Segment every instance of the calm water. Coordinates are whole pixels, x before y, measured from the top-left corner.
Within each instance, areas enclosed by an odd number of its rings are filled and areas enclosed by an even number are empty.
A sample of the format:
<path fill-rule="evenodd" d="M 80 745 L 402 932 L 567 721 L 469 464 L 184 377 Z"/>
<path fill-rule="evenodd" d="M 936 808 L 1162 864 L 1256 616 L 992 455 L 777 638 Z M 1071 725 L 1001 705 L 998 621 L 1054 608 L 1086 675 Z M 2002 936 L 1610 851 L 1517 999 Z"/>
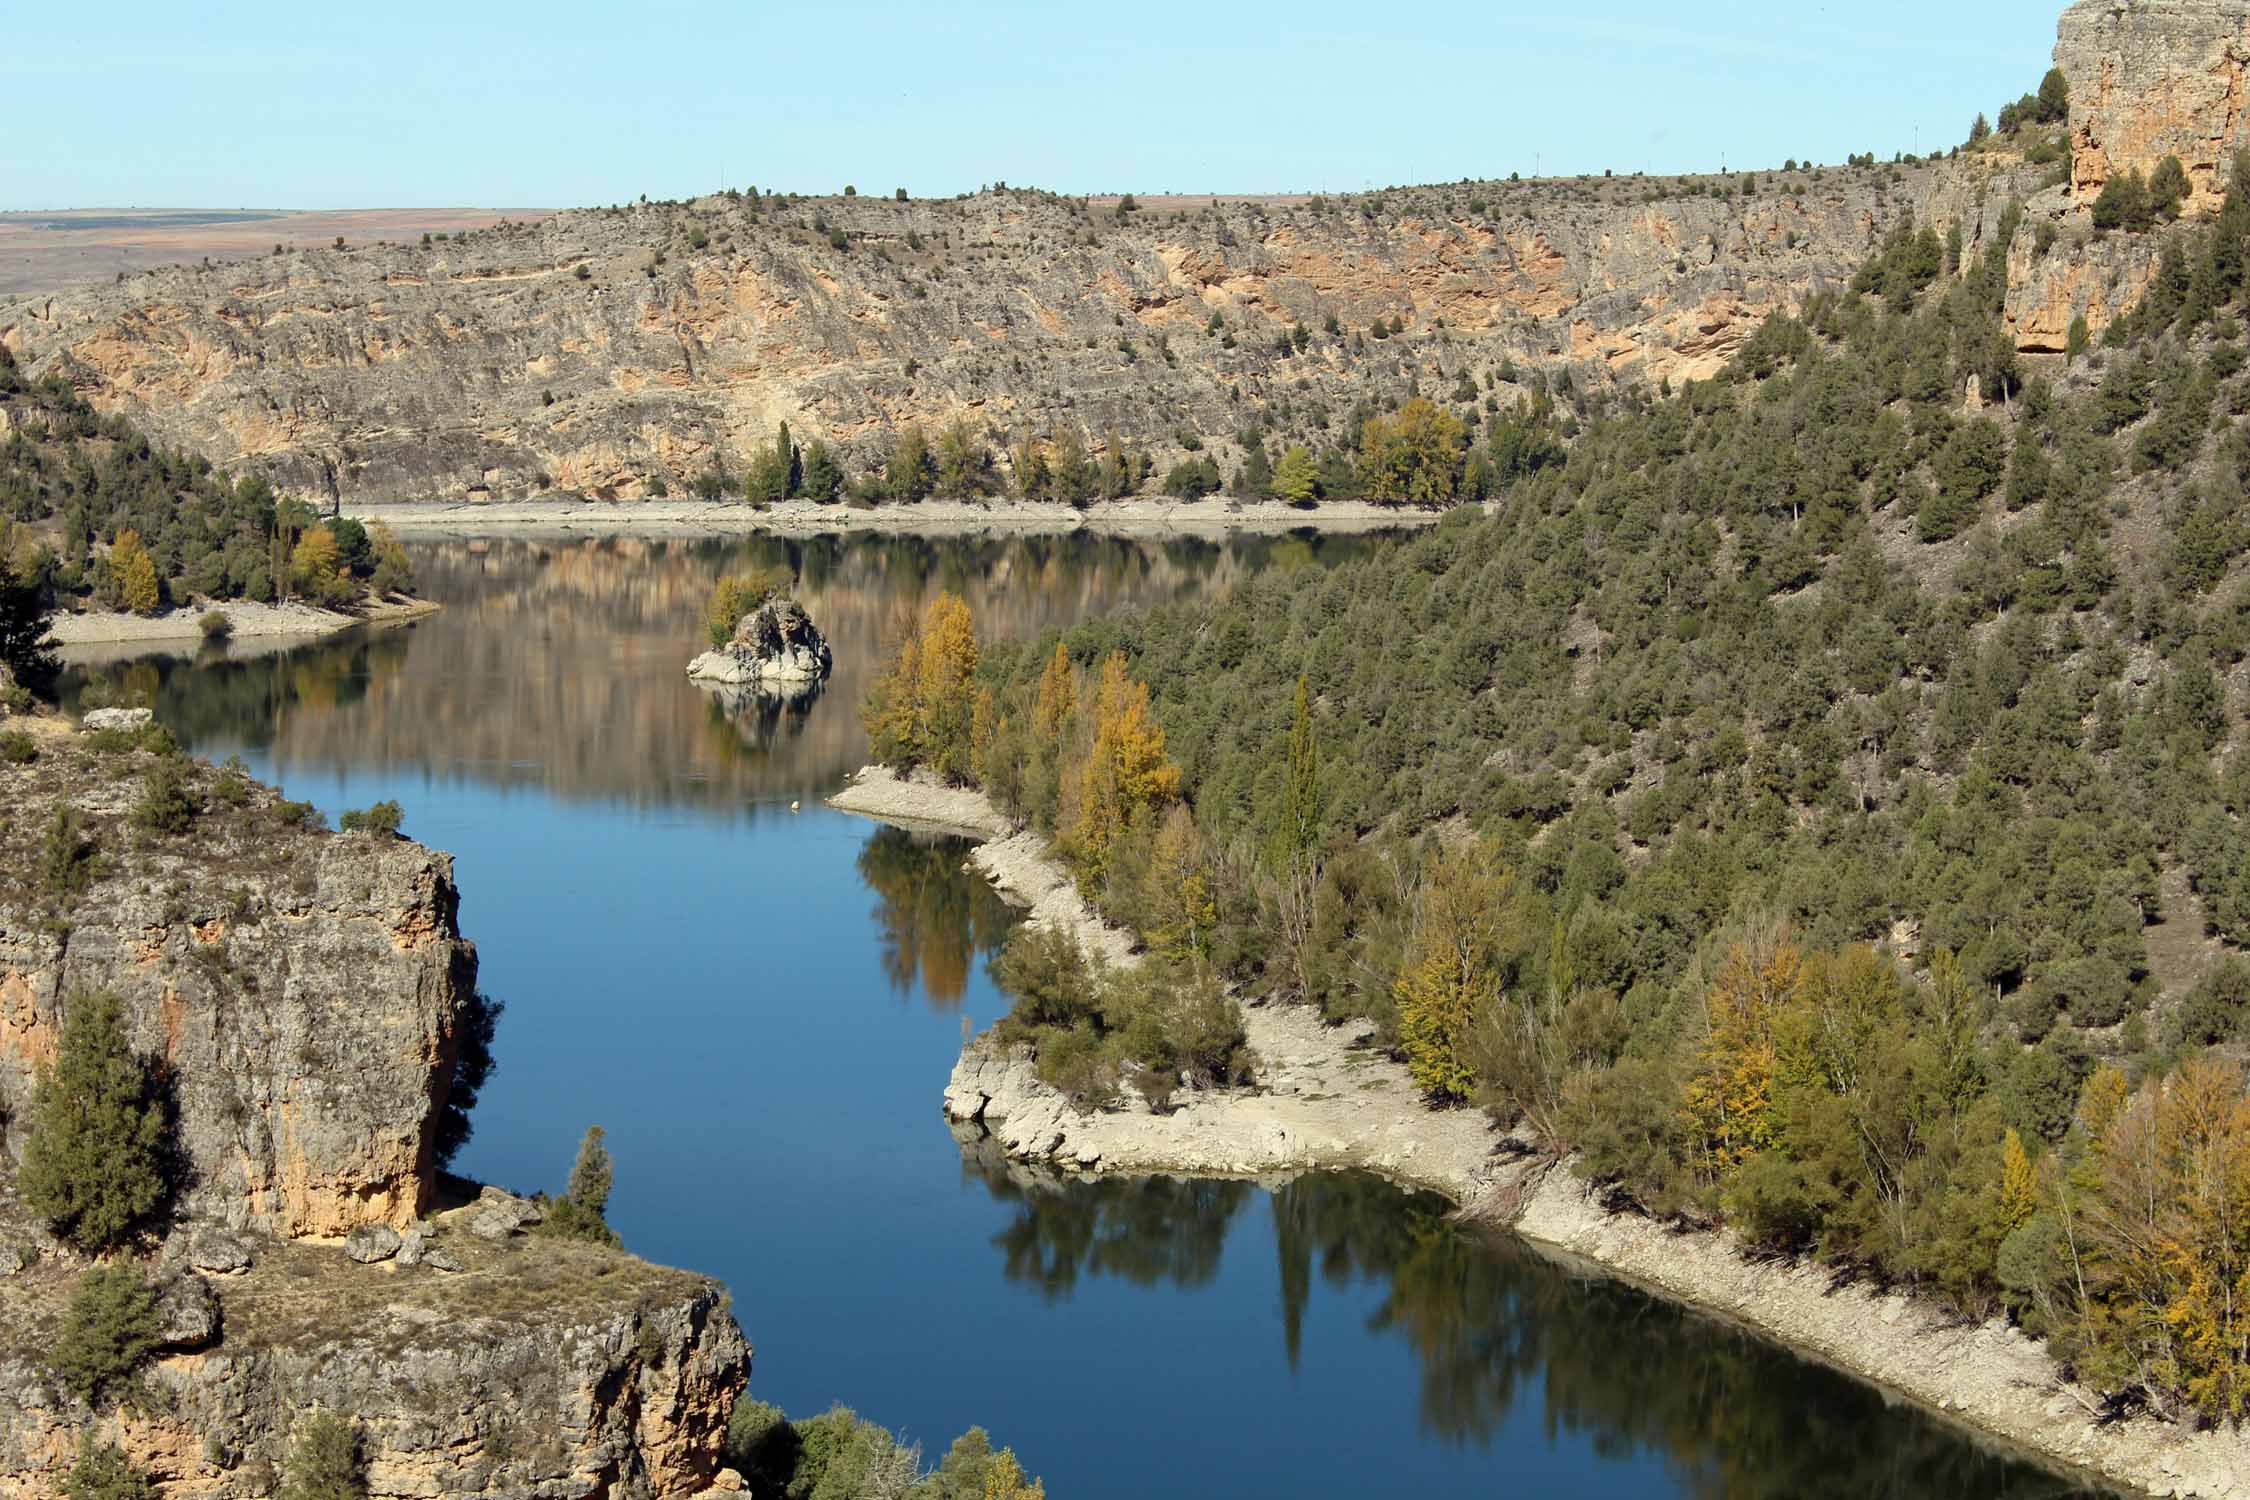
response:
<path fill-rule="evenodd" d="M 842 1399 L 937 1451 L 973 1422 L 1014 1446 L 1059 1500 L 1185 1493 L 1292 1497 L 1468 1492 L 1533 1496 L 2056 1496 L 2083 1492 L 1750 1336 L 1445 1222 L 1441 1203 L 1353 1177 L 1281 1187 L 1159 1179 L 1064 1186 L 1012 1171 L 948 1132 L 937 1102 L 962 1036 L 1004 1009 L 983 964 L 1013 918 L 961 865 L 962 850 L 826 811 L 817 801 L 866 757 L 854 711 L 895 615 L 941 585 L 968 596 L 985 630 L 1025 634 L 1121 603 L 1210 595 L 1262 567 L 1316 568 L 1379 541 L 1242 541 L 1224 545 L 862 538 L 826 543 L 614 540 L 421 544 L 416 567 L 447 612 L 410 629 L 262 655 L 84 661 L 68 681 L 147 700 L 200 754 L 234 754 L 330 812 L 396 797 L 413 836 L 456 853 L 463 927 L 480 947 L 484 986 L 508 1006 L 463 1171 L 522 1189 L 559 1188 L 583 1127 L 604 1124 L 619 1163 L 611 1218 L 635 1252 L 723 1277 L 756 1349 L 755 1393 L 803 1415 Z M 681 676 L 711 580 L 749 562 L 788 563 L 839 661 L 828 693 L 798 712 L 731 712 Z"/>

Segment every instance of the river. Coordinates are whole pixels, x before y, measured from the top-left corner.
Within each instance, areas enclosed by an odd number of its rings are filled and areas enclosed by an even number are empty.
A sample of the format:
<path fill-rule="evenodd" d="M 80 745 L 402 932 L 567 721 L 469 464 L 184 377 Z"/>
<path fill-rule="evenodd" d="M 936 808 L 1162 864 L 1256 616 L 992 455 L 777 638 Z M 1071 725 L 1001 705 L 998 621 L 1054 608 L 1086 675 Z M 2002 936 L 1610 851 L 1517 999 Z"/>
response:
<path fill-rule="evenodd" d="M 603 1124 L 618 1162 L 611 1220 L 635 1253 L 723 1278 L 756 1351 L 753 1393 L 803 1416 L 840 1400 L 922 1443 L 930 1459 L 972 1422 L 1014 1448 L 1058 1500 L 1174 1494 L 1295 1497 L 1474 1492 L 1574 1496 L 2053 1496 L 2094 1494 L 1760 1338 L 1447 1221 L 1440 1201 L 1353 1176 L 1268 1185 L 1152 1179 L 1064 1185 L 1008 1168 L 947 1130 L 938 1097 L 962 1040 L 1005 1008 L 984 967 L 1014 916 L 961 867 L 962 846 L 877 827 L 819 804 L 866 755 L 854 710 L 902 613 L 940 586 L 967 597 L 986 635 L 1027 635 L 1120 605 L 1210 596 L 1263 568 L 1324 568 L 1381 538 L 1244 538 L 1224 543 L 874 535 L 824 539 L 460 539 L 410 544 L 423 589 L 447 609 L 415 626 L 273 651 L 254 642 L 178 656 L 79 651 L 66 695 L 146 702 L 199 755 L 232 755 L 331 814 L 394 797 L 412 836 L 456 854 L 463 929 L 480 947 L 483 987 L 506 1006 L 463 1172 L 523 1190 L 560 1188 L 583 1128 Z M 838 658 L 828 691 L 796 711 L 735 711 L 682 676 L 713 579 L 751 565 L 787 566 Z"/>

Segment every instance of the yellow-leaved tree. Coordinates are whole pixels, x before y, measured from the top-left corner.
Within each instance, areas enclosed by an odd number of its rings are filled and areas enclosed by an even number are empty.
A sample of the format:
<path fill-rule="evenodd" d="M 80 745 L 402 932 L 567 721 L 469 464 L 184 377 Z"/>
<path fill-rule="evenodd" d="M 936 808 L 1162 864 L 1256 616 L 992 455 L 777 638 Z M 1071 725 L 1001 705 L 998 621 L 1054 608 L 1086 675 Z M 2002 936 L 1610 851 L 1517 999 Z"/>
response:
<path fill-rule="evenodd" d="M 1419 395 L 1406 402 L 1396 414 L 1368 418 L 1362 429 L 1361 460 L 1369 497 L 1381 501 L 1431 505 L 1449 504 L 1459 492 L 1466 432 L 1458 416 Z"/>
<path fill-rule="evenodd" d="M 1750 1155 L 1771 1146 L 1776 1138 L 1775 1081 L 1777 1062 L 1775 1024 L 1796 996 L 1803 979 L 1802 955 L 1784 931 L 1734 944 L 1703 991 L 1704 1025 L 1683 1092 L 1683 1113 L 1699 1169 L 1709 1181 L 1724 1177 Z"/>
<path fill-rule="evenodd" d="M 978 698 L 973 683 L 979 655 L 972 617 L 965 602 L 949 591 L 940 591 L 908 627 L 888 665 L 860 709 L 877 760 L 900 771 L 925 766 L 950 780 L 965 780 L 974 768 Z"/>
<path fill-rule="evenodd" d="M 1142 901 L 1148 924 L 1146 936 L 1152 949 L 1166 956 L 1206 959 L 1217 918 L 1217 905 L 1212 892 L 1208 858 L 1192 815 L 1184 804 L 1174 803 L 1162 816 L 1143 878 Z"/>
<path fill-rule="evenodd" d="M 1079 771 L 1071 822 L 1062 832 L 1062 841 L 1091 883 L 1106 873 L 1111 848 L 1135 817 L 1150 814 L 1178 799 L 1182 770 L 1167 758 L 1164 732 L 1152 715 L 1148 687 L 1130 677 L 1124 653 L 1115 651 L 1104 661 L 1094 704 L 1094 725 L 1090 751 Z"/>
<path fill-rule="evenodd" d="M 1405 961 L 1395 987 L 1399 1031 L 1413 1080 L 1427 1092 L 1443 1098 L 1466 1099 L 1475 1091 L 1477 1080 L 1472 1058 L 1476 1029 L 1502 998 L 1503 924 L 1513 896 L 1513 875 L 1490 869 L 1480 848 L 1469 845 L 1446 850 L 1423 888 Z"/>
<path fill-rule="evenodd" d="M 296 545 L 292 558 L 292 567 L 299 587 L 308 595 L 324 603 L 337 601 L 349 592 L 348 574 L 342 573 L 341 554 L 333 533 L 326 525 L 316 525 L 307 529 Z"/>
<path fill-rule="evenodd" d="M 153 559 L 136 531 L 127 528 L 118 533 L 111 547 L 108 562 L 117 604 L 122 608 L 136 614 L 151 614 L 158 608 L 161 601 L 161 590 Z"/>

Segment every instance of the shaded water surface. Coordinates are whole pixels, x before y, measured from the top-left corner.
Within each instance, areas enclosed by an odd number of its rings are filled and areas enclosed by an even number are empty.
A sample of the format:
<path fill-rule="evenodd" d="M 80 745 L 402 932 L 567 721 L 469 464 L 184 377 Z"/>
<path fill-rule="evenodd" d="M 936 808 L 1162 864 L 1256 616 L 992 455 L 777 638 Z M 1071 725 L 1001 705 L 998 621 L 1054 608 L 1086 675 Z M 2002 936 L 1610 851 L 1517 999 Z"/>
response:
<path fill-rule="evenodd" d="M 1319 568 L 1380 540 L 1189 542 L 865 538 L 456 542 L 413 546 L 422 582 L 448 609 L 415 627 L 291 649 L 80 665 L 65 691 L 146 701 L 200 754 L 233 754 L 331 813 L 396 797 L 413 835 L 456 854 L 463 924 L 506 1011 L 464 1171 L 524 1189 L 559 1187 L 583 1127 L 604 1124 L 619 1162 L 611 1216 L 634 1251 L 724 1278 L 757 1350 L 753 1390 L 801 1415 L 843 1399 L 937 1451 L 972 1422 L 1016 1447 L 1058 1500 L 1174 1494 L 1305 1497 L 1440 1493 L 1607 1496 L 2057 1496 L 2085 1492 L 1773 1345 L 1447 1222 L 1439 1202 L 1357 1177 L 1305 1179 L 1282 1187 L 1156 1179 L 1070 1184 L 1011 1167 L 947 1131 L 936 1106 L 961 1038 L 1004 1008 L 984 965 L 1014 918 L 962 865 L 964 845 L 878 828 L 818 804 L 866 754 L 854 711 L 896 617 L 938 586 L 963 593 L 988 631 L 1026 635 L 1122 604 L 1208 597 L 1260 568 Z M 797 708 L 728 703 L 685 682 L 703 598 L 717 575 L 755 563 L 788 566 L 838 657 L 829 690 Z"/>

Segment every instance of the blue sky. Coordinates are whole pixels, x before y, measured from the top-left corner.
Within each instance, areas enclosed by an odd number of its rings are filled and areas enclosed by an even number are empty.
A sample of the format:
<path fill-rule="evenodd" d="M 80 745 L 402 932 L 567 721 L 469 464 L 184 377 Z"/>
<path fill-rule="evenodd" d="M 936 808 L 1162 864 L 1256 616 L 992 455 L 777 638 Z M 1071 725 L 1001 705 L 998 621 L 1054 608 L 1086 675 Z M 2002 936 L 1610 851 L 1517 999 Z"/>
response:
<path fill-rule="evenodd" d="M 1973 117 L 2035 87 L 2048 64 L 2060 0 L 1902 0 L 1888 5 L 1682 4 L 1228 4 L 1141 0 L 1133 5 L 684 3 L 680 0 L 347 6 L 85 0 L 13 7 L 0 91 L 11 143 L 0 157 L 0 209 L 88 206 L 565 206 L 695 194 L 722 184 L 947 195 L 998 180 L 1077 193 L 1332 190 L 1524 172 L 1734 169 L 1950 145 Z"/>

